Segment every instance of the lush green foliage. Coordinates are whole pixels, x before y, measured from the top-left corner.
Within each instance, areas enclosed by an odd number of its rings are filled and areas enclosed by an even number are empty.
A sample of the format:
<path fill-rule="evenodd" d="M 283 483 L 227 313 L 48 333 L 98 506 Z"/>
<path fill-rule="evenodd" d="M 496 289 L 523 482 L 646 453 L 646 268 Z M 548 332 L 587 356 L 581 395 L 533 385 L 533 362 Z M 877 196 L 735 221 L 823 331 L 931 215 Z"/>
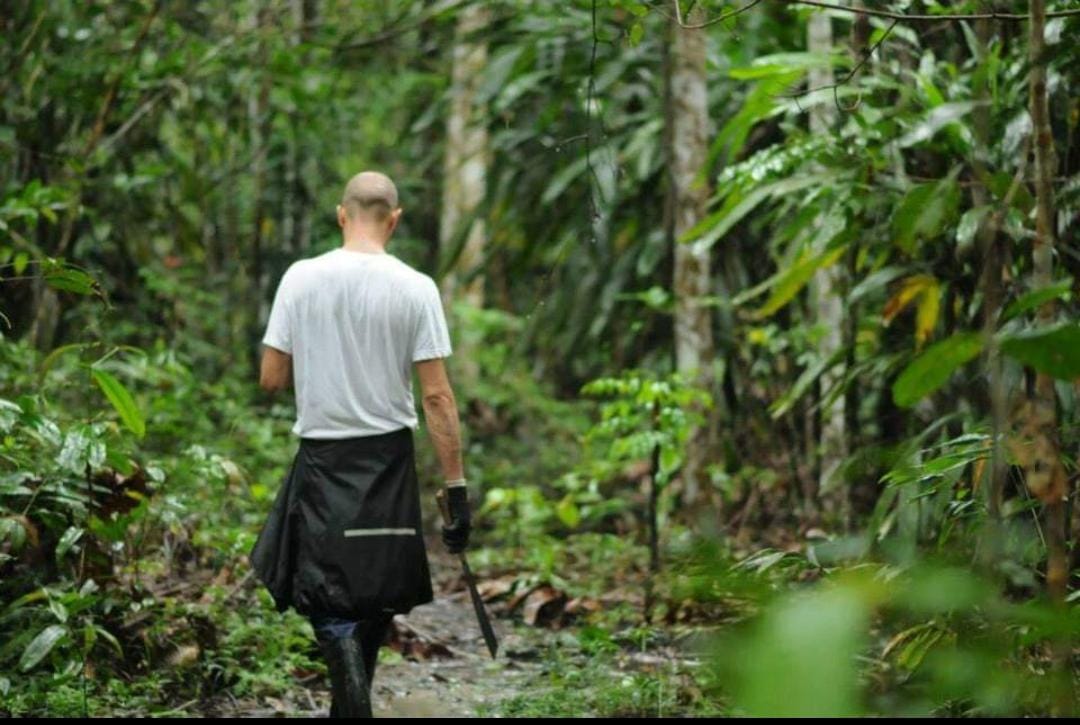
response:
<path fill-rule="evenodd" d="M 1074 709 L 1078 598 L 1046 603 L 1048 527 L 1034 480 L 1061 459 L 1071 496 L 1069 557 L 1077 561 L 1080 337 L 1078 220 L 1080 16 L 1052 18 L 1046 29 L 1055 241 L 1048 278 L 1035 275 L 1036 172 L 1026 22 L 946 20 L 899 22 L 783 2 L 760 3 L 707 29 L 708 151 L 699 180 L 711 194 L 702 220 L 678 241 L 670 237 L 670 44 L 672 3 L 631 0 L 491 2 L 492 21 L 475 37 L 488 49 L 477 98 L 490 139 L 482 216 L 489 236 L 480 269 L 487 307 L 450 306 L 455 349 L 471 350 L 469 365 L 450 360 L 465 427 L 468 477 L 477 497 L 477 570 L 608 602 L 553 640 L 539 687 L 491 708 L 503 714 L 1035 715 Z M 308 625 L 294 614 L 282 619 L 251 581 L 245 558 L 290 457 L 291 405 L 256 392 L 254 362 L 274 285 L 290 261 L 337 245 L 333 208 L 343 181 L 358 168 L 381 167 L 397 180 L 406 211 L 391 251 L 437 278 L 457 268 L 463 238 L 437 246 L 457 2 L 307 0 L 93 3 L 31 1 L 0 10 L 0 404 L 0 711 L 12 714 L 164 714 L 220 696 L 272 697 L 318 667 Z M 674 371 L 673 245 L 709 247 L 715 386 L 699 391 Z M 691 520 L 678 485 L 691 430 L 711 425 L 706 504 Z M 632 656 L 675 648 L 678 629 L 723 625 L 721 638 L 665 665 Z M 837 467 L 824 471 L 823 427 L 842 408 L 848 445 Z M 874 3 L 902 12 L 973 13 L 987 2 Z M 806 22 L 820 11 L 831 17 L 832 51 L 809 52 Z M 649 491 L 659 491 L 660 572 L 649 572 Z M 1029 399 L 1038 372 L 1055 378 L 1052 425 Z M 644 581 L 657 588 L 653 624 L 639 622 Z M 809 89 L 811 71 L 833 69 L 836 89 Z M 737 4 L 681 0 L 712 18 Z M 990 500 L 996 456 L 1004 472 L 1000 503 Z M 422 479 L 437 480 L 434 455 L 422 448 Z M 827 133 L 809 131 L 808 113 L 825 110 Z M 819 295 L 832 294 L 840 317 L 820 313 Z M 1004 0 L 993 8 L 1024 14 L 1029 4 Z"/>

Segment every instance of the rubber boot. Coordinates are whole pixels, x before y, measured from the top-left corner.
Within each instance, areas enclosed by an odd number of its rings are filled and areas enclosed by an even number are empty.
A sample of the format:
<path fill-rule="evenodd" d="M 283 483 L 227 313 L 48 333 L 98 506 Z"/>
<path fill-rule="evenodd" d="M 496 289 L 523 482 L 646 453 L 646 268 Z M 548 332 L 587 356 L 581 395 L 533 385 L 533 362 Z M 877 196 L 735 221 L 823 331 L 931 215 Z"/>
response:
<path fill-rule="evenodd" d="M 360 644 L 355 637 L 346 637 L 321 640 L 319 644 L 328 667 L 331 684 L 332 702 L 330 716 L 341 718 L 372 718 L 369 684 L 367 678 L 364 659 Z"/>
<path fill-rule="evenodd" d="M 369 690 L 373 689 L 374 685 L 373 678 L 378 659 L 378 653 L 387 636 L 388 629 L 392 620 L 389 616 L 385 618 L 360 621 L 354 631 L 354 636 L 360 643 L 363 655 Z"/>

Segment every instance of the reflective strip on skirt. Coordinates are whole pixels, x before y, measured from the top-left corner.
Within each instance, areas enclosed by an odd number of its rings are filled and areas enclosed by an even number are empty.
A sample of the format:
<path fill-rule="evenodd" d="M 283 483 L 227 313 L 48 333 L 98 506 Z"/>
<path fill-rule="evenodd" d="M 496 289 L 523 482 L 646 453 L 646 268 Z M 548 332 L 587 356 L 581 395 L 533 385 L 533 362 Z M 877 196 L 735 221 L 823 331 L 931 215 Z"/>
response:
<path fill-rule="evenodd" d="M 370 529 L 348 529 L 344 531 L 344 537 L 350 537 L 381 535 L 416 535 L 416 528 L 372 528 Z"/>

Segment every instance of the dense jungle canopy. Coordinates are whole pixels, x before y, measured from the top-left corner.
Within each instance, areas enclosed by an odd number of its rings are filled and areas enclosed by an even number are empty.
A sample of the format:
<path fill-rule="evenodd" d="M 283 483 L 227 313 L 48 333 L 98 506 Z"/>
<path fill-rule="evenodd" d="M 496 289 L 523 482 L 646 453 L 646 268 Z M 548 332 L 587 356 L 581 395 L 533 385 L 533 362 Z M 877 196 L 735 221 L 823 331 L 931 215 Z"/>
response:
<path fill-rule="evenodd" d="M 21 0 L 0 4 L 0 711 L 0 715 L 313 715 L 326 710 L 325 672 L 305 618 L 277 612 L 246 558 L 296 449 L 292 392 L 271 396 L 258 388 L 260 344 L 279 279 L 291 263 L 341 245 L 334 208 L 353 173 L 375 168 L 395 179 L 404 212 L 388 251 L 438 281 L 455 347 L 448 364 L 460 411 L 475 529 L 469 559 L 504 645 L 488 663 L 457 562 L 438 543 L 437 465 L 422 424 L 416 438 L 438 602 L 396 621 L 373 688 L 377 715 L 1077 715 L 1080 630 L 1080 306 L 1080 3 L 1072 0 L 213 0 Z"/>

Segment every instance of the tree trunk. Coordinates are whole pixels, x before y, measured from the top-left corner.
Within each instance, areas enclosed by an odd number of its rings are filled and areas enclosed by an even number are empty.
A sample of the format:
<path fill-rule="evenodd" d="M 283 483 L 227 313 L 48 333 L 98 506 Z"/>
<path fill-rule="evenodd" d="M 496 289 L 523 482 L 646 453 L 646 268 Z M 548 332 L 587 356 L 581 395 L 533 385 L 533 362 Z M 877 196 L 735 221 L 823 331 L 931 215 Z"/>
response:
<path fill-rule="evenodd" d="M 1001 509 L 1007 471 L 1001 438 L 1007 423 L 1007 408 L 1001 356 L 995 337 L 1002 301 L 1002 257 L 996 216 L 987 214 L 978 233 L 978 247 L 983 264 L 981 285 L 983 289 L 983 331 L 988 341 L 985 358 L 988 375 L 989 396 L 991 408 L 991 455 L 985 483 L 985 498 L 988 515 L 987 525 L 980 546 L 983 565 L 990 570 L 999 560 L 1003 533 L 1001 529 Z M 975 108 L 972 116 L 976 142 L 973 165 L 976 182 L 971 188 L 972 202 L 975 207 L 982 207 L 990 203 L 990 196 L 985 184 L 988 174 L 984 156 L 990 144 L 990 113 L 988 80 L 984 77 L 976 91 L 976 98 L 986 104 Z M 985 62 L 991 34 L 991 21 L 987 19 L 976 20 L 976 36 L 978 44 L 978 62 Z"/>
<path fill-rule="evenodd" d="M 824 332 L 819 344 L 819 354 L 826 359 L 832 357 L 843 347 L 844 315 L 842 298 L 843 288 L 843 265 L 836 264 L 817 270 L 810 284 L 811 313 L 815 322 Z M 843 403 L 841 399 L 820 410 L 820 441 L 818 471 L 818 492 L 843 484 L 838 479 L 838 469 L 848 454 L 848 446 Z M 807 50 L 813 54 L 828 55 L 832 52 L 833 38 L 830 16 L 824 12 L 816 12 L 809 19 L 807 31 Z M 813 135 L 829 135 L 836 120 L 836 105 L 830 101 L 814 105 L 809 112 L 809 126 Z M 807 76 L 810 89 L 828 86 L 835 81 L 831 64 L 812 68 Z M 820 378 L 818 393 L 821 398 L 843 377 L 843 366 L 826 371 Z M 847 491 L 841 488 L 836 495 L 842 517 L 846 520 L 849 514 Z M 814 501 L 809 501 L 807 513 L 815 513 Z"/>
<path fill-rule="evenodd" d="M 680 243 L 682 236 L 703 218 L 709 193 L 702 162 L 708 157 L 707 131 L 708 115 L 706 84 L 706 34 L 704 30 L 680 28 L 673 14 L 668 72 L 668 137 L 670 226 L 669 232 L 674 246 L 674 289 L 675 301 L 674 340 L 676 367 L 697 385 L 712 392 L 713 347 L 710 308 L 702 304 L 702 297 L 709 294 L 711 287 L 709 250 L 694 244 Z M 683 504 L 692 507 L 701 496 L 708 457 L 708 426 L 693 430 L 688 442 L 681 474 L 683 485 Z M 703 11 L 696 5 L 686 18 L 687 25 L 703 21 Z"/>
<path fill-rule="evenodd" d="M 449 113 L 445 143 L 444 180 L 440 226 L 440 245 L 445 259 L 454 255 L 460 245 L 461 250 L 456 262 L 443 281 L 443 295 L 448 304 L 453 301 L 463 300 L 476 307 L 482 307 L 484 303 L 483 277 L 478 275 L 463 285 L 460 277 L 473 275 L 481 264 L 486 244 L 486 229 L 484 221 L 476 215 L 486 193 L 489 146 L 486 111 L 477 101 L 476 96 L 487 57 L 487 42 L 477 37 L 490 21 L 490 9 L 482 4 L 473 4 L 461 9 L 457 24 L 453 52 Z"/>
<path fill-rule="evenodd" d="M 301 256 L 309 250 L 311 245 L 312 209 L 313 196 L 309 187 L 310 181 L 318 177 L 316 154 L 305 152 L 302 142 L 304 137 L 300 128 L 294 125 L 294 152 L 299 154 L 300 160 L 293 160 L 295 177 L 294 182 L 287 193 L 296 198 L 295 220 L 292 227 L 292 251 Z M 293 0 L 293 11 L 298 27 L 296 43 L 305 43 L 310 41 L 319 18 L 319 3 L 315 0 Z M 308 64 L 308 53 L 305 49 L 302 60 L 305 66 Z"/>
<path fill-rule="evenodd" d="M 264 238 L 266 226 L 265 203 L 267 140 L 269 133 L 269 115 L 268 111 L 271 77 L 266 69 L 267 55 L 265 40 L 260 39 L 257 54 L 262 77 L 248 99 L 248 119 L 251 147 L 254 153 L 251 173 L 252 177 L 252 221 L 249 283 L 251 306 L 247 344 L 253 373 L 258 374 L 260 363 L 260 347 L 258 343 L 268 314 L 268 307 L 264 292 Z M 252 13 L 252 24 L 254 29 L 259 30 L 266 21 L 269 10 L 266 6 L 255 6 Z"/>
<path fill-rule="evenodd" d="M 1035 155 L 1036 227 L 1033 248 L 1033 288 L 1045 287 L 1052 282 L 1052 259 L 1055 242 L 1054 237 L 1053 181 L 1056 171 L 1055 149 L 1049 116 L 1046 71 L 1045 27 L 1046 17 L 1045 0 L 1030 0 L 1030 106 Z M 1056 394 L 1053 377 L 1038 372 L 1031 410 L 1034 417 L 1032 429 L 1038 437 L 1037 450 L 1042 460 L 1036 460 L 1039 483 L 1034 486 L 1034 492 L 1044 504 L 1047 549 L 1048 553 L 1046 579 L 1047 591 L 1052 601 L 1064 604 L 1068 575 L 1068 561 L 1065 528 L 1065 502 L 1067 477 L 1063 467 L 1057 437 Z M 1048 301 L 1038 309 L 1039 324 L 1046 325 L 1053 321 L 1055 309 L 1054 301 Z M 1029 471 L 1029 485 L 1033 482 Z"/>
<path fill-rule="evenodd" d="M 295 193 L 298 185 L 298 163 L 299 159 L 298 140 L 300 133 L 297 108 L 293 106 L 288 112 L 289 133 L 284 135 L 284 164 L 281 197 L 281 221 L 280 225 L 282 246 L 289 251 L 290 256 L 295 256 L 297 249 L 296 241 L 297 201 Z M 289 34 L 288 44 L 294 53 L 301 40 L 301 31 L 304 21 L 304 8 L 302 0 L 291 0 L 289 5 L 292 25 Z"/>

